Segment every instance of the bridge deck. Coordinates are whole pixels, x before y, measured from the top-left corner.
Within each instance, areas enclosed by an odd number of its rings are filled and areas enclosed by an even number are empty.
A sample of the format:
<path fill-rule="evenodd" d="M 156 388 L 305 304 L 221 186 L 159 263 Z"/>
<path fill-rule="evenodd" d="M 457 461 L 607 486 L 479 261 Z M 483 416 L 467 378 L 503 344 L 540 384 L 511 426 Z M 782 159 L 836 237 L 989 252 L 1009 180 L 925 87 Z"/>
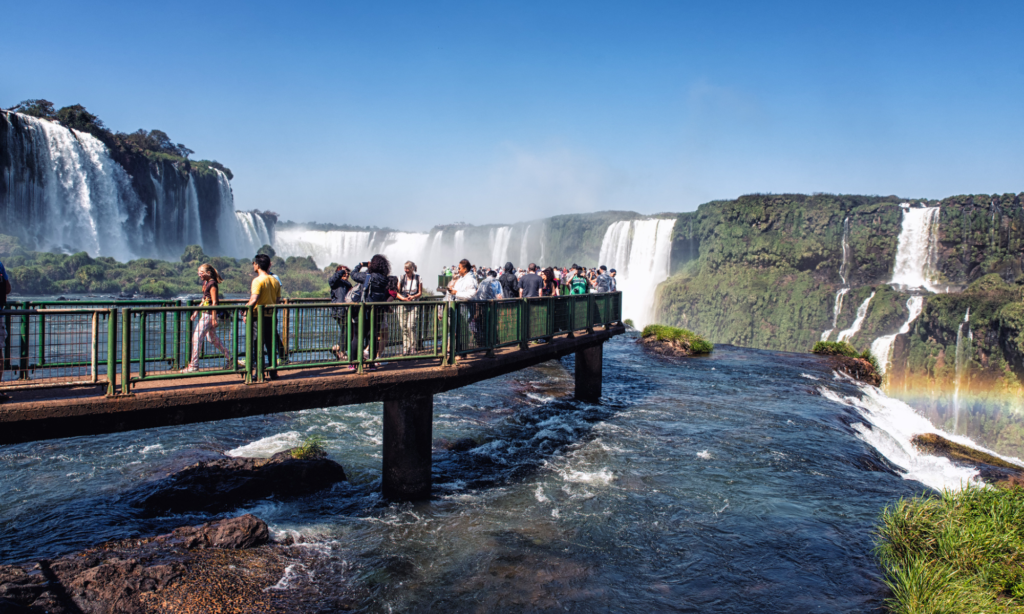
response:
<path fill-rule="evenodd" d="M 115 432 L 359 403 L 395 400 L 411 395 L 436 394 L 508 373 L 599 345 L 626 330 L 620 323 L 603 330 L 576 333 L 574 337 L 559 336 L 546 343 L 523 349 L 512 347 L 496 349 L 493 358 L 478 353 L 461 357 L 455 366 L 440 366 L 436 359 L 389 364 L 380 370 L 361 374 L 352 373 L 343 367 L 314 367 L 282 372 L 277 380 L 256 384 L 244 384 L 236 374 L 177 380 L 142 381 L 135 384 L 131 395 L 107 397 L 103 386 L 11 391 L 12 400 L 0 406 L 0 444 Z"/>

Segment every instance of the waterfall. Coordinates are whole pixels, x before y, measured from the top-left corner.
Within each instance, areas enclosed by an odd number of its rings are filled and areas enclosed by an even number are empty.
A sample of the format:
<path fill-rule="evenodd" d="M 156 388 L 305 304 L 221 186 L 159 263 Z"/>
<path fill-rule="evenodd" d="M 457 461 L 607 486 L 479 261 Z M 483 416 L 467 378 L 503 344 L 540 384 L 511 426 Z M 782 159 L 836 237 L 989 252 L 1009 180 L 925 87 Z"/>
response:
<path fill-rule="evenodd" d="M 957 433 L 960 411 L 960 395 L 962 376 L 965 368 L 964 361 L 969 358 L 971 351 L 971 343 L 973 336 L 970 330 L 969 318 L 970 314 L 970 308 L 968 307 L 963 320 L 958 327 L 957 340 L 955 354 L 955 370 L 954 393 L 953 406 L 954 404 L 954 421 L 953 432 Z M 966 349 L 964 346 L 964 340 L 963 329 L 966 324 L 968 331 Z"/>
<path fill-rule="evenodd" d="M 827 341 L 832 333 L 838 326 L 838 318 L 841 312 L 843 303 L 844 296 L 849 292 L 849 288 L 844 287 L 837 291 L 834 303 L 832 327 L 822 333 L 820 340 L 823 341 Z"/>
<path fill-rule="evenodd" d="M 823 332 L 820 338 L 821 341 L 827 341 L 832 333 L 838 326 L 838 318 L 842 309 L 843 301 L 844 297 L 850 289 L 846 275 L 848 267 L 848 263 L 850 252 L 848 241 L 849 229 L 849 216 L 844 219 L 843 226 L 843 232 L 841 241 L 842 251 L 842 260 L 839 272 L 843 287 L 838 290 L 834 299 L 833 318 L 831 328 Z"/>
<path fill-rule="evenodd" d="M 512 229 L 511 225 L 489 230 L 489 238 L 492 248 L 490 261 L 485 265 L 500 269 L 508 259 L 508 251 Z"/>
<path fill-rule="evenodd" d="M 910 289 L 921 288 L 934 292 L 940 292 L 940 288 L 933 284 L 937 252 L 937 236 L 940 207 L 912 207 L 907 203 L 902 204 L 903 214 L 892 278 L 890 284 Z"/>
<path fill-rule="evenodd" d="M 391 261 L 393 271 L 399 271 L 406 261 L 415 262 L 422 276 L 441 266 L 440 253 L 441 232 L 436 233 L 432 241 L 429 233 L 351 231 L 317 231 L 301 229 L 286 229 L 275 231 L 274 247 L 279 256 L 287 258 L 292 256 L 301 257 L 311 256 L 319 267 L 324 267 L 332 263 L 344 264 L 350 266 L 370 259 L 374 254 L 381 253 Z"/>
<path fill-rule="evenodd" d="M 457 261 L 466 258 L 465 251 L 465 229 L 460 229 L 455 232 L 454 241 L 454 255 Z"/>
<path fill-rule="evenodd" d="M 674 219 L 653 219 L 615 222 L 607 228 L 600 251 L 600 264 L 617 269 L 617 286 L 623 293 L 623 317 L 633 320 L 636 327 L 641 328 L 654 318 L 653 308 L 654 296 L 657 285 L 668 278 L 671 252 L 671 235 L 675 223 Z"/>
<path fill-rule="evenodd" d="M 870 350 L 877 360 L 881 375 L 885 374 L 890 365 L 892 348 L 897 335 L 909 333 L 911 325 L 919 316 L 923 308 L 924 297 L 920 296 L 912 296 L 907 300 L 908 316 L 906 320 L 897 333 L 889 335 L 882 336 L 874 340 L 870 346 Z"/>
<path fill-rule="evenodd" d="M 428 255 L 428 243 L 430 238 L 428 233 L 400 232 L 390 232 L 385 235 L 383 242 L 377 251 L 388 257 L 392 265 L 392 272 L 397 275 L 396 271 L 402 272 L 405 261 L 412 261 L 418 268 L 429 266 L 425 259 Z M 434 266 L 430 266 L 430 269 L 424 268 L 424 271 L 433 270 Z"/>
<path fill-rule="evenodd" d="M 251 257 L 264 245 L 270 244 L 271 239 L 263 218 L 254 212 L 236 211 L 235 215 L 241 235 L 239 238 L 238 246 Z"/>
<path fill-rule="evenodd" d="M 528 265 L 528 245 L 529 233 L 532 226 L 528 225 L 525 229 L 520 249 L 520 256 L 519 263 L 517 263 L 518 268 L 522 268 L 525 269 Z"/>
<path fill-rule="evenodd" d="M 125 225 L 131 215 L 140 209 L 127 173 L 111 158 L 105 145 L 90 134 L 71 130 L 53 122 L 19 114 L 4 113 L 2 119 L 6 124 L 7 142 L 3 144 L 11 164 L 5 191 L 0 193 L 0 206 L 8 233 L 19 235 L 30 249 L 86 251 L 95 256 L 112 256 L 119 259 L 132 257 Z"/>
<path fill-rule="evenodd" d="M 848 268 L 848 263 L 850 252 L 850 248 L 848 243 L 849 227 L 849 218 L 848 216 L 844 219 L 843 226 L 843 233 L 841 242 L 842 248 L 842 261 L 839 273 L 844 287 L 848 287 L 848 281 L 846 276 Z"/>
<path fill-rule="evenodd" d="M 199 203 L 194 181 L 193 177 L 189 175 L 186 189 L 184 241 L 185 245 L 202 245 L 201 226 L 199 215 Z"/>
<path fill-rule="evenodd" d="M 858 307 L 855 319 L 850 328 L 843 330 L 838 334 L 837 341 L 844 341 L 850 339 L 858 333 L 867 315 L 869 305 L 876 293 L 873 291 L 869 297 Z"/>

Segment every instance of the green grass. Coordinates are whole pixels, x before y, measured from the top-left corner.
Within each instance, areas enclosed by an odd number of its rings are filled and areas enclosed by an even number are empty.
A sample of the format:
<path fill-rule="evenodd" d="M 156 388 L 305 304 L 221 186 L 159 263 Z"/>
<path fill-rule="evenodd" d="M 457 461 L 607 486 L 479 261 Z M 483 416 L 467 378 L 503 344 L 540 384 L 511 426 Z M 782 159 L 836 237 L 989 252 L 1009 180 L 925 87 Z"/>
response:
<path fill-rule="evenodd" d="M 695 354 L 709 354 L 713 349 L 714 345 L 700 336 L 686 329 L 663 325 L 653 324 L 645 327 L 640 335 L 644 338 L 654 337 L 658 341 L 680 342 L 688 345 L 691 351 Z"/>
<path fill-rule="evenodd" d="M 947 492 L 899 501 L 882 513 L 876 552 L 893 595 L 886 604 L 895 614 L 955 613 L 959 614 L 1016 613 L 1024 612 L 1024 491 L 1021 487 L 1003 488 L 970 487 L 958 492 Z"/>
<path fill-rule="evenodd" d="M 299 460 L 312 460 L 327 458 L 327 453 L 324 445 L 325 441 L 323 437 L 319 435 L 310 435 L 304 439 L 301 445 L 292 449 L 292 457 Z"/>

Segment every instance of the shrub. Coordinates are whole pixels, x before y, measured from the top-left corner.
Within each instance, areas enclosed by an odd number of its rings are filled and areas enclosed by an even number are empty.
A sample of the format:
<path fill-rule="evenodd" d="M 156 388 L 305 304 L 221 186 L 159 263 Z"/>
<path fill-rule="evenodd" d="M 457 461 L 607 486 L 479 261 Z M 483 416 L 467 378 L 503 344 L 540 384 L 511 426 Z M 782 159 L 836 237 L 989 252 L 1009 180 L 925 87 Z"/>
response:
<path fill-rule="evenodd" d="M 851 344 L 845 341 L 832 342 L 830 341 L 819 341 L 812 347 L 812 353 L 827 355 L 839 355 L 851 357 L 858 357 L 859 353 Z"/>
<path fill-rule="evenodd" d="M 641 338 L 654 338 L 658 341 L 675 342 L 683 344 L 688 346 L 693 354 L 706 354 L 712 352 L 714 345 L 695 333 L 686 329 L 662 325 L 653 324 L 645 327 L 641 334 Z"/>
<path fill-rule="evenodd" d="M 324 444 L 324 438 L 320 435 L 310 435 L 305 438 L 300 446 L 292 449 L 291 452 L 292 457 L 299 460 L 313 460 L 327 458 L 327 453 Z"/>

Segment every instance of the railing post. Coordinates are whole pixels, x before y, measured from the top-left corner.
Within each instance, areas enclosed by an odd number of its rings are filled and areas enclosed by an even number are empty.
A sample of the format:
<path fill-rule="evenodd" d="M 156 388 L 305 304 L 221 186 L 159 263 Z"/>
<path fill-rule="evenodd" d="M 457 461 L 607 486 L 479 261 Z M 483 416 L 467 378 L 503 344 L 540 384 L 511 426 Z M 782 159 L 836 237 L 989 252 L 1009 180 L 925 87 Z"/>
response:
<path fill-rule="evenodd" d="M 245 370 L 245 383 L 249 384 L 253 383 L 254 356 L 253 347 L 253 329 L 255 325 L 254 319 L 256 315 L 255 310 L 251 307 L 247 307 L 245 314 L 245 326 L 246 342 L 245 349 L 246 353 Z"/>
<path fill-rule="evenodd" d="M 357 372 L 362 374 L 364 370 L 364 359 L 363 354 L 364 346 L 364 329 L 365 303 L 359 303 L 359 309 L 357 327 L 357 345 L 356 349 L 357 353 Z"/>
<path fill-rule="evenodd" d="M 489 300 L 485 306 L 485 312 L 486 316 L 485 323 L 485 342 L 488 347 L 486 354 L 487 357 L 495 357 L 495 352 L 494 347 L 497 341 L 497 319 L 498 315 L 497 308 L 497 304 L 495 300 Z"/>
<path fill-rule="evenodd" d="M 593 333 L 594 331 L 595 310 L 594 295 L 592 294 L 586 294 L 587 308 L 588 316 L 587 325 L 587 333 Z"/>
<path fill-rule="evenodd" d="M 20 344 L 19 353 L 20 355 L 19 380 L 29 380 L 29 323 L 30 315 L 26 313 L 21 315 L 20 336 Z"/>
<path fill-rule="evenodd" d="M 256 375 L 255 380 L 258 382 L 264 382 L 264 335 L 266 334 L 264 330 L 264 305 L 257 305 L 255 314 L 256 318 L 255 324 L 257 328 L 256 351 Z"/>
<path fill-rule="evenodd" d="M 45 365 L 46 321 L 45 310 L 41 310 L 38 315 L 37 328 L 37 345 L 38 355 L 36 368 L 41 368 Z"/>
<path fill-rule="evenodd" d="M 232 318 L 232 328 L 233 332 L 232 341 L 232 356 L 231 371 L 237 371 L 239 348 L 239 324 L 239 310 L 235 309 L 231 310 Z"/>
<path fill-rule="evenodd" d="M 141 311 L 139 321 L 139 380 L 145 378 L 146 372 L 146 332 L 147 311 Z"/>
<path fill-rule="evenodd" d="M 91 331 L 91 354 L 90 358 L 91 368 L 90 379 L 93 384 L 98 382 L 99 335 L 99 312 L 94 310 L 92 314 Z"/>
<path fill-rule="evenodd" d="M 291 309 L 285 306 L 282 321 L 282 341 L 284 346 L 282 352 L 286 358 L 290 352 L 290 340 L 291 338 L 289 325 L 290 323 L 290 317 Z M 301 313 L 300 315 L 300 319 L 298 323 L 301 327 Z M 287 299 L 285 299 L 285 303 L 287 306 Z"/>
<path fill-rule="evenodd" d="M 530 333 L 529 311 L 529 299 L 525 297 L 520 299 L 521 303 L 521 328 L 519 340 L 520 342 L 520 349 L 524 350 L 528 349 Z"/>
<path fill-rule="evenodd" d="M 107 396 L 112 396 L 116 394 L 115 382 L 117 367 L 117 308 L 110 308 L 108 311 L 107 350 L 107 375 L 108 381 L 107 392 Z"/>
<path fill-rule="evenodd" d="M 122 325 L 122 334 L 121 349 L 122 353 L 121 380 L 121 384 L 122 394 L 130 394 L 131 366 L 131 332 L 130 328 L 131 314 L 131 309 L 126 307 L 121 311 Z"/>
<path fill-rule="evenodd" d="M 269 357 L 270 367 L 273 373 L 275 373 L 278 366 L 277 360 L 277 356 L 279 349 L 283 350 L 283 348 L 278 348 L 277 340 L 279 336 L 276 334 L 277 328 L 277 323 L 279 310 L 275 307 L 271 307 L 271 328 L 270 332 L 271 356 Z M 285 312 L 287 315 L 287 308 L 285 308 Z"/>
<path fill-rule="evenodd" d="M 173 334 L 174 338 L 173 343 L 173 362 L 172 366 L 175 371 L 181 368 L 180 355 L 180 350 L 181 346 L 179 338 L 180 332 L 180 325 L 181 315 L 185 312 L 175 311 L 172 318 L 173 322 Z"/>
<path fill-rule="evenodd" d="M 13 332 L 11 322 L 11 314 L 7 314 L 3 316 L 6 330 L 12 334 L 8 334 L 4 342 L 4 350 L 3 359 L 6 363 L 3 370 L 10 370 L 11 366 L 11 352 Z"/>

